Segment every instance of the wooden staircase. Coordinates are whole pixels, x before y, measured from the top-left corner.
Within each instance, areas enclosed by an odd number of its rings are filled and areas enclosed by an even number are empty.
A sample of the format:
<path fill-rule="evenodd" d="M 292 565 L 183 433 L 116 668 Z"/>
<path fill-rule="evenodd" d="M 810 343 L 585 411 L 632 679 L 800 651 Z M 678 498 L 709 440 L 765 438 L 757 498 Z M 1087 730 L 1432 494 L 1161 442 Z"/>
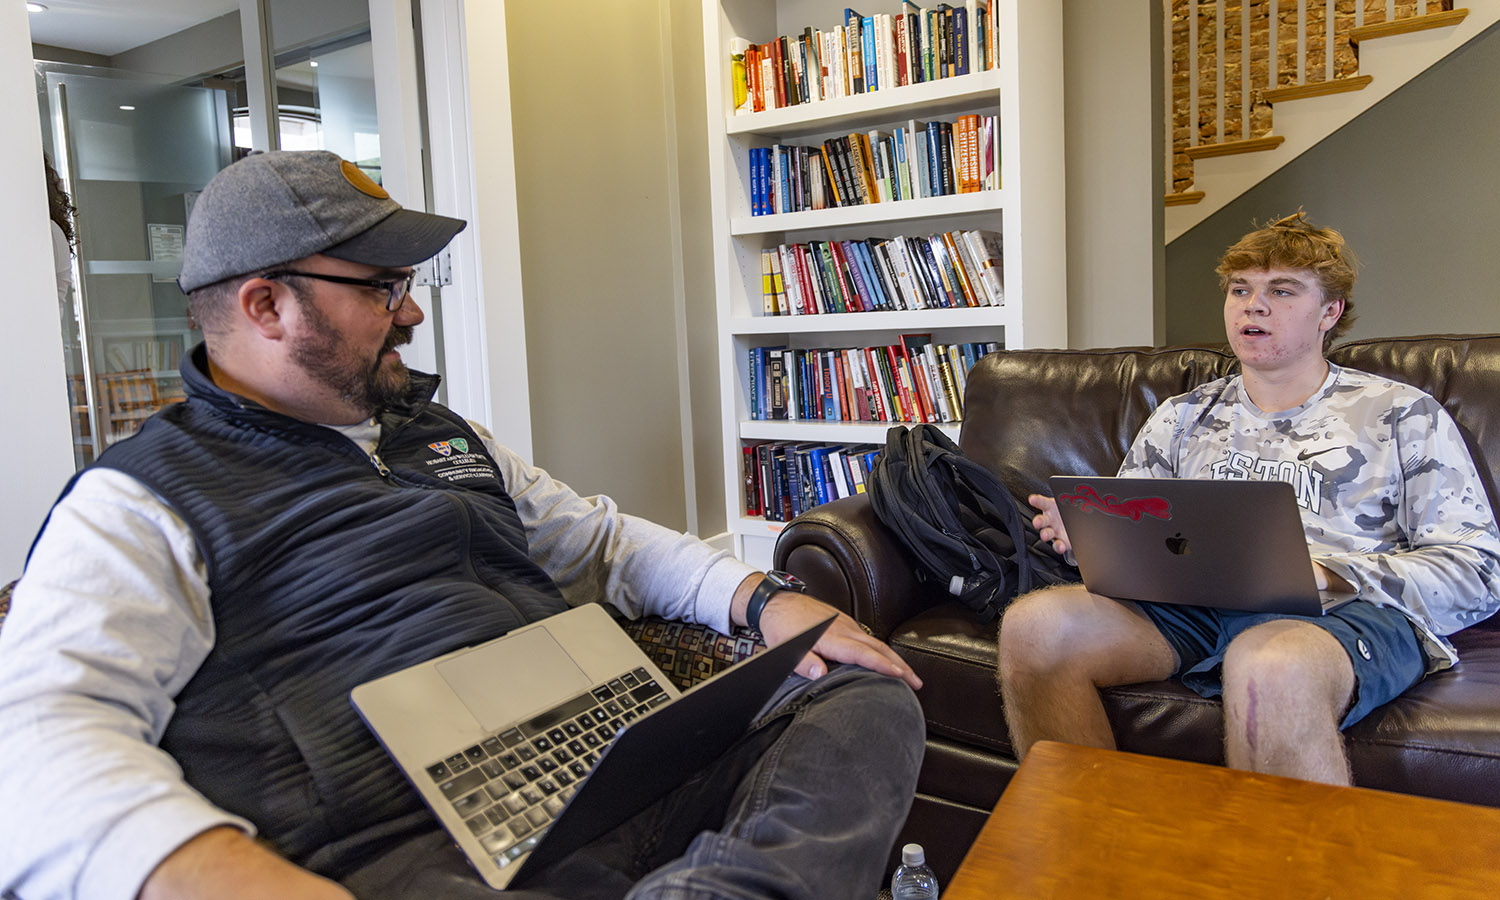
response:
<path fill-rule="evenodd" d="M 1165 195 L 1165 240 L 1169 242 L 1355 117 L 1500 18 L 1500 0 L 1470 0 L 1465 8 L 1453 9 L 1451 0 L 1220 0 L 1169 0 L 1165 45 L 1171 49 L 1166 64 L 1169 154 Z"/>

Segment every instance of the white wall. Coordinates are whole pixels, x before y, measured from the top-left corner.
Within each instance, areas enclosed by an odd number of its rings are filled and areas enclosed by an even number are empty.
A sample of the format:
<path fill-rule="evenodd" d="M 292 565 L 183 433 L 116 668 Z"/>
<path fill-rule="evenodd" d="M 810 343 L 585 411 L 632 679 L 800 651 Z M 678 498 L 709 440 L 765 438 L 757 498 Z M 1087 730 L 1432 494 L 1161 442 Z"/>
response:
<path fill-rule="evenodd" d="M 728 541 L 722 463 L 723 428 L 720 419 L 720 395 L 716 375 L 718 371 L 718 343 L 709 186 L 706 89 L 704 79 L 702 0 L 670 0 L 671 57 L 677 167 L 686 344 L 689 372 L 688 397 L 696 522 L 696 534 L 705 538 L 721 535 Z"/>
<path fill-rule="evenodd" d="M 500 443 L 532 462 L 534 458 L 526 328 L 517 215 L 515 144 L 512 134 L 511 85 L 507 54 L 493 51 L 506 45 L 505 8 L 500 3 L 426 0 L 422 4 L 434 210 L 471 223 L 452 243 L 453 285 L 443 289 L 441 322 L 444 338 L 449 406 L 487 425 Z"/>
<path fill-rule="evenodd" d="M 5 423 L 5 439 L 0 444 L 0 508 L 4 511 L 0 532 L 0 584 L 19 576 L 27 550 L 54 499 L 73 472 L 73 456 L 52 257 L 40 130 L 31 57 L 29 24 L 23 3 L 0 4 L 0 121 L 9 122 L 6 141 L 0 142 L 0 169 L 11 174 L 0 200 L 7 214 L 0 217 L 0 246 L 6 247 L 7 295 L 6 389 L 0 392 L 0 420 Z"/>

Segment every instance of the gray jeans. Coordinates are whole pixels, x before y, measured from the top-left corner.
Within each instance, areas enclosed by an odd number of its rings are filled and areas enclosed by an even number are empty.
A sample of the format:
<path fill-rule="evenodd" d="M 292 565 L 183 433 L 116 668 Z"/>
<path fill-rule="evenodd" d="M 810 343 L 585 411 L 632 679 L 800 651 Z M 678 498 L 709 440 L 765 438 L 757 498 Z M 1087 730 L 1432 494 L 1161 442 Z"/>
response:
<path fill-rule="evenodd" d="M 490 898 L 512 900 L 748 900 L 752 898 L 806 898 L 810 900 L 873 899 L 892 843 L 911 805 L 924 742 L 923 716 L 913 693 L 901 682 L 846 664 L 813 682 L 794 675 L 786 681 L 744 738 L 713 765 L 625 823 L 527 881 L 498 893 L 486 887 L 440 829 L 409 841 L 344 881 L 363 900 L 446 900 L 450 898 Z"/>

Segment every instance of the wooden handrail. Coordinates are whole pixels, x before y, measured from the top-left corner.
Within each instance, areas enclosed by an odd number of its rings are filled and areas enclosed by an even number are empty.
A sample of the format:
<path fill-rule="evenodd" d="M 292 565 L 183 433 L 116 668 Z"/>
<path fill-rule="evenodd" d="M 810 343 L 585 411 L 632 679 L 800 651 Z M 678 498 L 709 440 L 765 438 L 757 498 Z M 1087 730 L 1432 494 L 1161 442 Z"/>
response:
<path fill-rule="evenodd" d="M 1173 205 L 1196 202 L 1190 184 L 1192 160 L 1274 148 L 1284 139 L 1266 134 L 1270 104 L 1361 89 L 1371 83 L 1371 76 L 1356 74 L 1358 44 L 1370 39 L 1456 25 L 1470 12 L 1461 8 L 1427 13 L 1428 1 L 1387 8 L 1396 18 L 1365 25 L 1366 0 L 1356 0 L 1354 17 L 1327 14 L 1333 4 L 1318 0 L 1271 0 L 1253 5 L 1251 0 L 1168 0 L 1168 13 L 1163 24 L 1168 51 L 1165 108 L 1171 111 L 1167 128 L 1173 146 L 1165 173 L 1165 192 Z"/>
<path fill-rule="evenodd" d="M 1467 8 L 1396 19 L 1392 21 L 1354 28 L 1350 31 L 1349 38 L 1352 44 L 1357 45 L 1363 41 L 1376 38 L 1386 37 L 1429 29 L 1456 25 L 1463 21 L 1469 12 Z"/>

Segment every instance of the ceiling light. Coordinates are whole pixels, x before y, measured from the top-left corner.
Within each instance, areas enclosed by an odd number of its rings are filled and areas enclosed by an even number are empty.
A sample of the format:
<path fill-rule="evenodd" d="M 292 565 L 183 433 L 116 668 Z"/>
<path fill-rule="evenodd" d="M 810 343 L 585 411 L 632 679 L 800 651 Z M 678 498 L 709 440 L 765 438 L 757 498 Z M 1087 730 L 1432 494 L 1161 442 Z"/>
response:
<path fill-rule="evenodd" d="M 133 111 L 137 108 L 132 105 L 120 105 L 118 109 L 125 111 Z"/>
<path fill-rule="evenodd" d="M 27 12 L 44 12 L 49 8 L 45 5 L 37 2 L 29 2 L 25 3 Z"/>
<path fill-rule="evenodd" d="M 314 68 L 318 67 L 319 63 L 316 61 L 309 61 L 309 66 Z"/>

